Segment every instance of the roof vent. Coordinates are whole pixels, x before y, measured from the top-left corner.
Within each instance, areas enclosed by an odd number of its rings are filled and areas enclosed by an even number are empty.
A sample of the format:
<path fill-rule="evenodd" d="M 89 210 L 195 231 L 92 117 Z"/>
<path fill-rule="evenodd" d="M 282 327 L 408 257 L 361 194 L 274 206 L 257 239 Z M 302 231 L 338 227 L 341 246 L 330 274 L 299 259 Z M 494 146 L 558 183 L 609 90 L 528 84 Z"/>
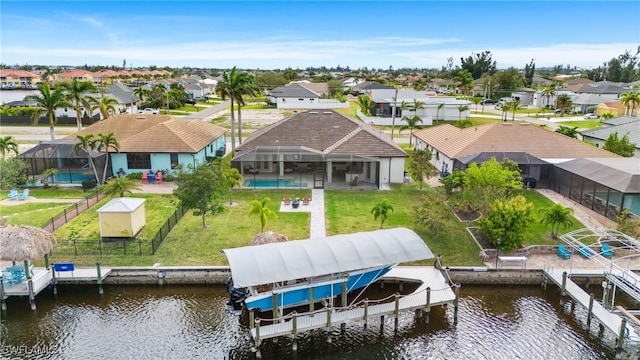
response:
<path fill-rule="evenodd" d="M 318 112 L 316 111 L 310 111 L 309 114 L 318 114 Z"/>
<path fill-rule="evenodd" d="M 332 114 L 332 112 L 328 111 L 324 111 L 323 114 Z"/>
<path fill-rule="evenodd" d="M 147 118 L 144 116 L 136 116 L 136 119 L 139 120 L 144 120 Z"/>

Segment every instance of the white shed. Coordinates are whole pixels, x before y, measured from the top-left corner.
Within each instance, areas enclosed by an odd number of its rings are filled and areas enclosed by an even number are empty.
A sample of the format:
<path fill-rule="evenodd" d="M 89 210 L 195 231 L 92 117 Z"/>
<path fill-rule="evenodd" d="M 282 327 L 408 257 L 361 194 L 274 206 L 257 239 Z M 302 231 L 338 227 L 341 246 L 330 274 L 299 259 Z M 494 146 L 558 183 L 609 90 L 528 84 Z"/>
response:
<path fill-rule="evenodd" d="M 132 237 L 136 236 L 146 223 L 145 206 L 144 206 L 146 199 L 125 197 L 113 199 L 99 209 L 98 209 L 101 237 Z"/>

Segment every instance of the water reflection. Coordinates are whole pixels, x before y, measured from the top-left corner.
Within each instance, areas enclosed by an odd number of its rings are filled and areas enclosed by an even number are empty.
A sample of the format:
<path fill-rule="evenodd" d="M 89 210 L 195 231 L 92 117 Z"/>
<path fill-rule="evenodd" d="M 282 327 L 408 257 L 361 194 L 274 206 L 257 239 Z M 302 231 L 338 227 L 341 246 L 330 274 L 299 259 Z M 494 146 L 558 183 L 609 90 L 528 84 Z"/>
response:
<path fill-rule="evenodd" d="M 7 312 L 2 313 L 0 324 L 0 358 L 58 359 L 123 358 L 150 359 L 242 359 L 253 358 L 247 332 L 223 309 L 226 296 L 223 287 L 112 287 L 106 287 L 104 296 L 99 296 L 94 288 L 61 287 L 58 299 L 46 291 L 38 297 L 38 310 L 32 313 L 26 299 L 10 299 Z M 344 335 L 336 328 L 332 333 L 332 343 L 328 345 L 326 333 L 320 330 L 300 335 L 297 354 L 291 351 L 291 339 L 282 339 L 277 343 L 268 340 L 261 348 L 264 359 L 546 359 L 601 359 L 614 358 L 612 335 L 597 339 L 597 329 L 590 337 L 567 307 L 560 304 L 557 292 L 536 287 L 510 288 L 464 286 L 461 293 L 458 324 L 453 325 L 453 307 L 434 307 L 428 324 L 419 321 L 412 312 L 401 314 L 399 331 L 394 331 L 393 318 L 387 318 L 383 327 L 379 318 L 372 318 L 366 331 L 359 322 L 348 323 Z"/>

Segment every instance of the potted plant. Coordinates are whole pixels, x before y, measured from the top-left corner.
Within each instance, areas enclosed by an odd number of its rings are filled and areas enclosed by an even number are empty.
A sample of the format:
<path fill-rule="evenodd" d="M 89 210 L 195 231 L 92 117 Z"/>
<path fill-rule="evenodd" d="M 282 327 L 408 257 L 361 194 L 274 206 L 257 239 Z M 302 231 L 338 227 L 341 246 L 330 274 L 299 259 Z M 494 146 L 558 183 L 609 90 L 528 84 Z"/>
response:
<path fill-rule="evenodd" d="M 292 207 L 294 208 L 298 208 L 300 203 L 300 201 L 299 197 L 296 197 L 292 202 Z"/>

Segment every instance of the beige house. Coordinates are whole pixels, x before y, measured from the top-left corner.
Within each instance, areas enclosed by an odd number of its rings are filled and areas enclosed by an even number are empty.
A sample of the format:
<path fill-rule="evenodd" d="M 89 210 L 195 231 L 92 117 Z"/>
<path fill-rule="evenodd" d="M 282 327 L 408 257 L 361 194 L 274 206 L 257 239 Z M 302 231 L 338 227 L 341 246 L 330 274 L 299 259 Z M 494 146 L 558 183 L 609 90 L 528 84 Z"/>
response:
<path fill-rule="evenodd" d="M 113 199 L 99 209 L 98 210 L 101 237 L 106 238 L 128 238 L 136 236 L 146 224 L 145 205 L 146 199 L 125 197 Z"/>

